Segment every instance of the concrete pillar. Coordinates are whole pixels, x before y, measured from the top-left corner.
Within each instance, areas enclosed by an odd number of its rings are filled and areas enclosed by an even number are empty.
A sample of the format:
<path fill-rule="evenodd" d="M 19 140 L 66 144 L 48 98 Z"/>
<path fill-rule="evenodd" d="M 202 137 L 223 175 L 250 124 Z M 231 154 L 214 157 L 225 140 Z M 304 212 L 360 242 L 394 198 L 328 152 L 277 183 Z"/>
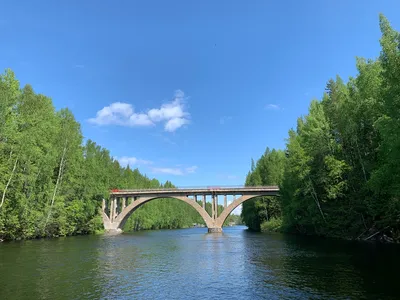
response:
<path fill-rule="evenodd" d="M 236 199 L 236 195 L 233 195 L 233 201 L 237 200 Z"/>
<path fill-rule="evenodd" d="M 215 198 L 215 219 L 219 218 L 218 217 L 218 196 L 216 193 Z"/>
<path fill-rule="evenodd" d="M 103 197 L 102 202 L 102 211 L 105 212 L 106 206 L 105 200 Z"/>
<path fill-rule="evenodd" d="M 110 221 L 113 222 L 114 216 L 114 199 L 111 199 L 110 202 Z"/>
<path fill-rule="evenodd" d="M 206 195 L 203 195 L 203 209 L 207 208 L 205 207 L 206 201 Z"/>
<path fill-rule="evenodd" d="M 114 218 L 118 217 L 117 216 L 117 198 L 118 200 L 117 196 L 115 199 L 114 197 Z"/>
<path fill-rule="evenodd" d="M 227 206 L 227 195 L 224 195 L 224 208 L 228 207 Z"/>
<path fill-rule="evenodd" d="M 193 197 L 195 202 L 197 203 L 197 195 L 194 195 Z"/>
<path fill-rule="evenodd" d="M 122 200 L 122 210 L 125 209 L 126 205 L 126 197 L 123 197 Z"/>
<path fill-rule="evenodd" d="M 211 219 L 215 220 L 213 219 L 215 219 L 214 216 L 215 211 L 214 204 L 215 200 L 214 199 L 214 194 L 212 194 L 211 197 Z"/>

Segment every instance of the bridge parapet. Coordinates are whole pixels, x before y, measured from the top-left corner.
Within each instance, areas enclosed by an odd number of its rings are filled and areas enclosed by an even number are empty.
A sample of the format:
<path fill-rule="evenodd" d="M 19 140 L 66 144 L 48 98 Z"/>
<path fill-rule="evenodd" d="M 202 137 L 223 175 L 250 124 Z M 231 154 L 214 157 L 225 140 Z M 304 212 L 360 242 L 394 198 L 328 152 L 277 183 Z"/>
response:
<path fill-rule="evenodd" d="M 242 187 L 202 187 L 180 188 L 168 188 L 146 189 L 115 189 L 111 190 L 110 195 L 118 196 L 127 195 L 131 195 L 166 194 L 171 194 L 175 195 L 180 194 L 184 195 L 189 194 L 189 195 L 196 194 L 211 194 L 215 193 L 221 195 L 240 195 L 257 192 L 258 193 L 264 193 L 273 195 L 277 195 L 279 191 L 279 186 L 262 186 L 246 187 L 240 186 Z"/>

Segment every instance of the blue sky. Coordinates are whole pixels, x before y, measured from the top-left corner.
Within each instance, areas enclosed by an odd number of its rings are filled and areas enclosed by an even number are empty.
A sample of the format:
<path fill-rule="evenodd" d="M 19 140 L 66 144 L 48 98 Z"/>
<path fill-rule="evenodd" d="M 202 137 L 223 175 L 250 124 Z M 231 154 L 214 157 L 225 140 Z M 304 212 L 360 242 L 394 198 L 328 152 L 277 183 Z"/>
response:
<path fill-rule="evenodd" d="M 169 180 L 179 186 L 242 185 L 252 157 L 256 159 L 264 152 L 266 147 L 284 148 L 288 130 L 296 124 L 296 118 L 305 113 L 312 98 L 320 98 L 328 80 L 338 74 L 345 78 L 355 74 L 355 56 L 374 58 L 380 54 L 378 15 L 382 11 L 396 29 L 400 29 L 400 1 L 332 1 L 225 1 L 3 1 L 0 12 L 0 69 L 12 68 L 22 84 L 30 83 L 36 91 L 51 96 L 57 109 L 68 106 L 81 124 L 84 136 L 107 148 L 123 163 L 129 163 L 143 172 L 162 181 Z"/>

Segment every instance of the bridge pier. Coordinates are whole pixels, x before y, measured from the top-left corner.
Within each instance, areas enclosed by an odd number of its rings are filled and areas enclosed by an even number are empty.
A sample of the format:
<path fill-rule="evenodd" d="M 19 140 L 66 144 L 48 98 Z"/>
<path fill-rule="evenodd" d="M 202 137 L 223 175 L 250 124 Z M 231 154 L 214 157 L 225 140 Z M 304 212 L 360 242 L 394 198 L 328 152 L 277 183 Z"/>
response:
<path fill-rule="evenodd" d="M 105 232 L 106 234 L 110 235 L 114 235 L 119 234 L 123 232 L 122 229 L 119 228 L 120 223 L 118 222 L 111 222 L 111 221 L 103 212 L 103 221 Z"/>
<path fill-rule="evenodd" d="M 117 235 L 122 234 L 123 231 L 122 230 L 118 228 L 119 229 L 113 229 L 105 230 L 105 234 L 108 235 Z"/>
<path fill-rule="evenodd" d="M 208 233 L 222 233 L 222 228 L 220 227 L 213 227 L 211 228 L 212 227 L 208 228 Z"/>

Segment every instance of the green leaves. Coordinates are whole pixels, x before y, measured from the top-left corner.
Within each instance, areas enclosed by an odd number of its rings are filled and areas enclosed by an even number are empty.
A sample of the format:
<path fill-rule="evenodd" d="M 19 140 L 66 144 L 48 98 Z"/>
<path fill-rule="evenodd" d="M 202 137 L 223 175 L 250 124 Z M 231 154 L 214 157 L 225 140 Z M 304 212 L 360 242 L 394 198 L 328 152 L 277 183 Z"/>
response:
<path fill-rule="evenodd" d="M 256 164 L 252 158 L 251 169 L 246 178 L 246 186 L 277 185 L 282 181 L 285 157 L 285 153 L 283 151 L 271 150 L 268 147 L 265 152 Z M 277 197 L 259 197 L 254 199 L 251 199 L 243 203 L 242 208 L 242 218 L 245 224 L 250 228 L 254 230 L 260 230 L 260 225 L 264 220 L 268 220 L 272 217 L 280 217 L 281 212 Z"/>

